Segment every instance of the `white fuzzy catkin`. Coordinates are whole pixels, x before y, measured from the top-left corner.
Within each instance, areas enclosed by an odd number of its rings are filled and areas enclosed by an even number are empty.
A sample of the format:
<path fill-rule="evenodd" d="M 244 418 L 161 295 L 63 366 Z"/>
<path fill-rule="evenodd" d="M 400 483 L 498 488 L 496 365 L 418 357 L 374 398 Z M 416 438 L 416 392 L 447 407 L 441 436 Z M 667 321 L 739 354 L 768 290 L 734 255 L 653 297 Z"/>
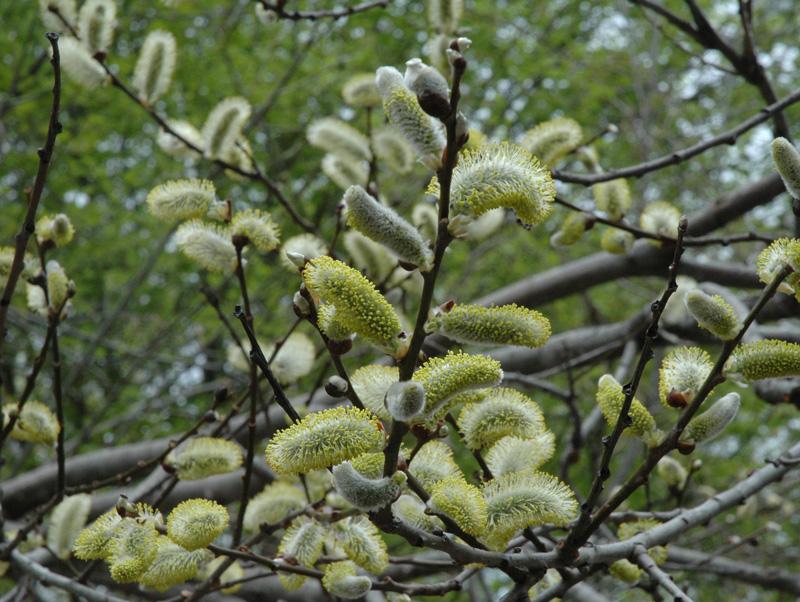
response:
<path fill-rule="evenodd" d="M 313 121 L 308 127 L 306 133 L 309 143 L 328 152 L 350 159 L 353 158 L 370 161 L 371 157 L 368 138 L 347 123 L 337 118 L 327 117 Z"/>
<path fill-rule="evenodd" d="M 445 144 L 444 132 L 421 108 L 415 96 L 405 85 L 403 76 L 394 67 L 380 67 L 376 73 L 376 81 L 382 97 L 384 111 L 389 120 L 412 147 L 420 161 L 432 170 L 436 170 L 442 167 L 441 157 Z"/>
<path fill-rule="evenodd" d="M 366 186 L 368 182 L 369 172 L 363 161 L 353 160 L 353 158 L 346 158 L 340 155 L 332 153 L 328 153 L 322 158 L 321 167 L 324 174 L 335 184 L 345 190 L 353 185 Z"/>
<path fill-rule="evenodd" d="M 784 183 L 788 192 L 795 198 L 800 198 L 800 155 L 793 145 L 789 141 L 782 137 L 775 138 L 771 145 L 771 150 L 773 161 Z"/>
<path fill-rule="evenodd" d="M 78 35 L 90 52 L 94 53 L 108 49 L 113 39 L 113 31 L 117 8 L 114 0 L 86 0 L 80 9 L 78 17 Z"/>
<path fill-rule="evenodd" d="M 76 38 L 62 37 L 59 41 L 59 47 L 62 68 L 69 78 L 90 91 L 107 82 L 108 78 L 103 66 L 93 58 L 90 52 Z"/>
<path fill-rule="evenodd" d="M 187 159 L 200 157 L 199 153 L 187 145 L 174 135 L 162 129 L 159 132 L 156 141 L 159 148 L 167 154 L 178 159 Z M 202 136 L 199 130 L 190 123 L 186 121 L 178 120 L 170 120 L 167 123 L 171 129 L 183 139 L 197 147 L 202 149 Z"/>
<path fill-rule="evenodd" d="M 219 102 L 209 115 L 202 129 L 203 142 L 207 158 L 212 159 L 224 157 L 231 149 L 240 135 L 243 127 L 251 115 L 251 107 L 248 101 L 241 97 L 228 97 Z"/>
<path fill-rule="evenodd" d="M 67 36 L 71 35 L 70 27 L 76 27 L 77 23 L 77 10 L 75 0 L 39 0 L 39 6 L 40 14 L 43 24 L 47 31 L 52 31 L 62 36 Z M 50 9 L 51 7 L 55 9 L 58 14 Z M 63 42 L 63 38 L 59 42 Z"/>
<path fill-rule="evenodd" d="M 433 253 L 425 242 L 417 229 L 391 209 L 382 205 L 359 186 L 352 186 L 345 192 L 344 199 L 348 224 L 366 236 L 390 249 L 402 259 L 419 267 L 421 271 L 427 271 L 432 267 Z"/>
<path fill-rule="evenodd" d="M 355 507 L 365 512 L 375 511 L 392 502 L 400 494 L 400 487 L 392 478 L 386 477 L 379 479 L 370 479 L 365 477 L 354 468 L 351 462 L 346 461 L 332 468 L 334 486 L 339 494 Z"/>
<path fill-rule="evenodd" d="M 151 104 L 168 91 L 170 86 L 177 58 L 177 48 L 176 41 L 172 33 L 162 30 L 154 30 L 148 34 L 140 51 L 134 72 L 133 86 L 141 98 Z"/>
<path fill-rule="evenodd" d="M 691 443 L 699 443 L 708 441 L 719 435 L 736 416 L 740 405 L 740 397 L 738 393 L 729 393 L 713 404 L 707 411 L 691 420 L 684 431 L 682 439 Z"/>

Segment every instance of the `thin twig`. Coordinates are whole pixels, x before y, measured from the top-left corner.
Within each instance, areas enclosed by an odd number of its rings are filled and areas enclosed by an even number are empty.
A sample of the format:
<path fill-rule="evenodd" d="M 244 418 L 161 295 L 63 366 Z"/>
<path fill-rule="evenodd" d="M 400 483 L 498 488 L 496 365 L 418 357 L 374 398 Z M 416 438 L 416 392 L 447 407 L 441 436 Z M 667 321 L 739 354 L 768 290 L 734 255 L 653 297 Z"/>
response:
<path fill-rule="evenodd" d="M 284 10 L 285 0 L 272 3 L 263 0 L 259 0 L 261 5 L 267 10 L 275 14 L 277 18 L 296 21 L 305 20 L 316 20 L 324 18 L 331 18 L 335 20 L 375 8 L 384 8 L 390 4 L 393 0 L 375 0 L 347 8 L 335 10 L 303 11 L 288 11 Z"/>
<path fill-rule="evenodd" d="M 55 146 L 56 136 L 62 132 L 62 125 L 58 120 L 60 106 L 61 90 L 60 54 L 58 46 L 59 35 L 47 32 L 46 36 L 52 47 L 53 55 L 51 62 L 54 72 L 53 101 L 50 114 L 48 130 L 44 146 L 37 151 L 39 159 L 39 166 L 21 230 L 15 237 L 16 242 L 15 253 L 7 278 L 5 288 L 0 303 L 0 357 L 1 357 L 6 334 L 6 322 L 12 296 L 19 278 L 24 268 L 24 255 L 30 236 L 35 232 L 35 216 L 46 181 L 48 171 Z M 0 374 L 0 385 L 2 385 L 2 374 Z"/>
<path fill-rule="evenodd" d="M 609 170 L 599 174 L 578 174 L 556 170 L 551 171 L 552 177 L 563 182 L 575 183 L 590 185 L 619 178 L 638 177 L 668 166 L 677 165 L 714 147 L 724 144 L 732 145 L 743 133 L 768 120 L 780 111 L 800 101 L 800 88 L 781 100 L 763 108 L 755 115 L 733 128 L 716 136 L 686 148 L 678 150 L 656 159 L 628 167 Z"/>

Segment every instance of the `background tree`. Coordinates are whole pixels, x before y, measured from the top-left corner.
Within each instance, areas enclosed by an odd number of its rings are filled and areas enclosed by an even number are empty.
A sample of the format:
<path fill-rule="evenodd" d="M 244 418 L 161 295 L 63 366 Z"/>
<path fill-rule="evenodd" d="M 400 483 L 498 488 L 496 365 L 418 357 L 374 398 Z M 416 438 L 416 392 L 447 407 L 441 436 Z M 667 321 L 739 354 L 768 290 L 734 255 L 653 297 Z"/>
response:
<path fill-rule="evenodd" d="M 797 205 L 774 170 L 769 143 L 796 132 L 798 90 L 795 3 L 709 2 L 526 3 L 368 2 L 362 4 L 214 2 L 148 4 L 16 2 L 3 7 L 0 83 L 1 274 L 9 279 L 0 308 L 2 397 L 3 591 L 12 599 L 53 599 L 65 591 L 89 599 L 125 598 L 311 598 L 370 590 L 367 598 L 445 596 L 451 599 L 704 599 L 707 595 L 773 600 L 798 594 L 796 497 L 798 379 L 798 365 L 795 346 L 758 346 L 761 339 L 800 343 L 797 300 L 774 289 L 796 286 L 792 243 L 756 258 L 775 239 L 798 237 Z M 336 491 L 324 470 L 292 484 L 264 451 L 276 430 L 335 405 L 367 404 L 365 366 L 387 361 L 361 331 L 348 354 L 332 315 L 322 337 L 307 315 L 315 299 L 295 296 L 303 279 L 282 251 L 287 240 L 309 233 L 321 242 L 294 248 L 311 259 L 327 252 L 362 271 L 391 302 L 409 339 L 376 346 L 397 357 L 403 381 L 415 370 L 415 322 L 420 305 L 445 306 L 423 350 L 432 359 L 452 348 L 489 355 L 503 365 L 505 397 L 453 408 L 453 421 L 413 428 L 400 451 L 401 421 L 382 414 L 390 450 L 368 466 L 354 457 L 374 444 L 368 429 L 363 449 L 335 458 Z M 446 183 L 455 162 L 456 113 L 440 113 L 449 128 L 449 153 L 418 162 L 392 133 L 379 100 L 359 95 L 357 75 L 416 58 L 440 68 L 472 130 L 465 150 L 478 152 L 483 139 L 526 146 L 550 168 L 558 197 L 550 218 L 528 230 L 506 209 L 487 217 L 462 240 L 437 222 L 431 177 Z M 475 523 L 476 505 L 460 516 L 455 501 L 491 498 L 491 474 L 504 458 L 534 458 L 551 444 L 556 449 L 539 474 L 557 475 L 582 506 L 543 516 L 532 526 L 493 527 L 494 541 Z M 485 347 L 457 335 L 460 303 L 541 310 L 554 333 L 542 347 Z M 352 210 L 340 207 L 346 184 L 359 184 L 434 241 L 433 270 L 406 271 L 426 255 L 388 257 Z M 482 431 L 479 410 L 506 403 L 518 410 L 522 393 L 539 404 L 506 449 Z M 211 233 L 191 226 L 193 202 L 232 222 L 239 239 L 221 243 L 209 264 L 192 250 Z M 112 562 L 77 560 L 70 550 L 79 529 L 99 516 L 111 524 Z M 208 116 L 230 96 L 242 131 L 225 147 Z M 682 308 L 683 296 L 696 285 L 732 306 L 724 339 L 715 317 L 730 310 L 694 292 L 695 316 L 711 315 L 711 333 Z M 144 579 L 130 564 L 151 538 L 167 568 Z M 461 35 L 471 38 L 463 77 L 452 79 L 444 48 Z M 174 75 L 160 90 L 152 68 L 169 64 L 171 38 L 176 44 Z M 157 187 L 191 177 L 209 180 L 222 206 L 204 184 L 176 190 Z M 215 477 L 197 467 L 190 445 L 214 458 Z M 565 500 L 555 481 L 525 482 L 520 495 L 553 489 Z M 390 399 L 413 406 L 418 387 L 393 388 Z M 267 361 L 247 362 L 252 328 Z M 425 466 L 464 476 L 464 484 L 425 474 Z M 699 441 L 734 412 L 739 414 L 714 441 Z M 91 558 L 92 531 L 84 531 L 75 552 Z M 185 583 L 160 593 L 178 563 Z M 560 151 L 541 139 L 552 129 L 567 143 Z M 431 400 L 433 375 L 414 378 Z M 162 511 L 166 525 L 135 504 L 140 501 Z M 209 526 L 198 541 L 187 515 Z M 385 502 L 403 492 L 392 511 L 404 521 L 392 522 Z M 621 436 L 629 410 L 637 437 Z M 61 69 L 50 65 L 51 45 L 60 48 Z M 356 482 L 374 497 L 346 496 Z M 738 373 L 749 389 L 731 383 Z"/>

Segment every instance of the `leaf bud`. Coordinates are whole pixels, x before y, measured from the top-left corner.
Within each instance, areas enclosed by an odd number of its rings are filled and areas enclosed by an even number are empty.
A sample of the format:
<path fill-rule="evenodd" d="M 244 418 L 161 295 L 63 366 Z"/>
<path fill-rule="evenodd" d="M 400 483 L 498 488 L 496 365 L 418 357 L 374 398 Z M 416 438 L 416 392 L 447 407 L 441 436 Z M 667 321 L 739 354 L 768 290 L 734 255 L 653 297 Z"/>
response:
<path fill-rule="evenodd" d="M 421 108 L 428 114 L 439 119 L 445 119 L 452 111 L 449 100 L 449 91 L 446 79 L 434 68 L 424 64 L 418 57 L 406 62 L 405 83 L 406 87 L 416 95 Z"/>
<path fill-rule="evenodd" d="M 340 398 L 345 396 L 349 389 L 348 382 L 343 378 L 337 375 L 332 375 L 325 384 L 325 390 L 327 394 L 334 398 Z"/>
<path fill-rule="evenodd" d="M 410 420 L 421 412 L 425 403 L 425 392 L 424 388 L 420 383 L 412 381 L 401 381 L 391 385 L 387 391 L 384 402 L 387 409 L 392 416 L 394 420 L 405 422 Z"/>

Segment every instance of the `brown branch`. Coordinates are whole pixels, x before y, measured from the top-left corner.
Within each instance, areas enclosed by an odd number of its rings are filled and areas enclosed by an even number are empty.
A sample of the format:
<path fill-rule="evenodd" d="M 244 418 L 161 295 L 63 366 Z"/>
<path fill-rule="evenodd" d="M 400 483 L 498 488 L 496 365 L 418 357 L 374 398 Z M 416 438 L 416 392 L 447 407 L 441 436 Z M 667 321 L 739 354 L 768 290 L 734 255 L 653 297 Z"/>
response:
<path fill-rule="evenodd" d="M 556 170 L 551 172 L 553 178 L 565 182 L 589 185 L 618 178 L 638 177 L 665 167 L 679 164 L 710 149 L 724 144 L 731 145 L 744 133 L 775 116 L 784 109 L 800 101 L 800 88 L 780 100 L 763 108 L 756 114 L 735 127 L 709 139 L 653 160 L 624 168 L 612 169 L 599 174 L 578 174 Z"/>
<path fill-rule="evenodd" d="M 24 266 L 24 255 L 30 236 L 35 232 L 35 216 L 46 181 L 48 171 L 54 150 L 57 135 L 62 132 L 62 125 L 58 120 L 61 96 L 61 82 L 60 55 L 58 45 L 59 36 L 53 32 L 45 35 L 52 46 L 53 56 L 50 62 L 53 66 L 54 75 L 53 98 L 46 140 L 43 148 L 38 149 L 39 165 L 34 184 L 21 230 L 16 236 L 16 243 L 14 259 L 10 268 L 3 295 L 0 301 L 0 358 L 2 354 L 2 350 L 6 335 L 6 322 L 11 299 Z M 3 377 L 0 373 L 0 385 Z"/>
<path fill-rule="evenodd" d="M 287 0 L 279 0 L 273 4 L 264 0 L 259 0 L 261 5 L 267 10 L 275 14 L 277 18 L 296 21 L 305 20 L 315 20 L 325 18 L 331 18 L 335 20 L 375 8 L 384 8 L 390 4 L 393 0 L 375 0 L 339 10 L 299 11 L 287 11 L 283 8 Z"/>

